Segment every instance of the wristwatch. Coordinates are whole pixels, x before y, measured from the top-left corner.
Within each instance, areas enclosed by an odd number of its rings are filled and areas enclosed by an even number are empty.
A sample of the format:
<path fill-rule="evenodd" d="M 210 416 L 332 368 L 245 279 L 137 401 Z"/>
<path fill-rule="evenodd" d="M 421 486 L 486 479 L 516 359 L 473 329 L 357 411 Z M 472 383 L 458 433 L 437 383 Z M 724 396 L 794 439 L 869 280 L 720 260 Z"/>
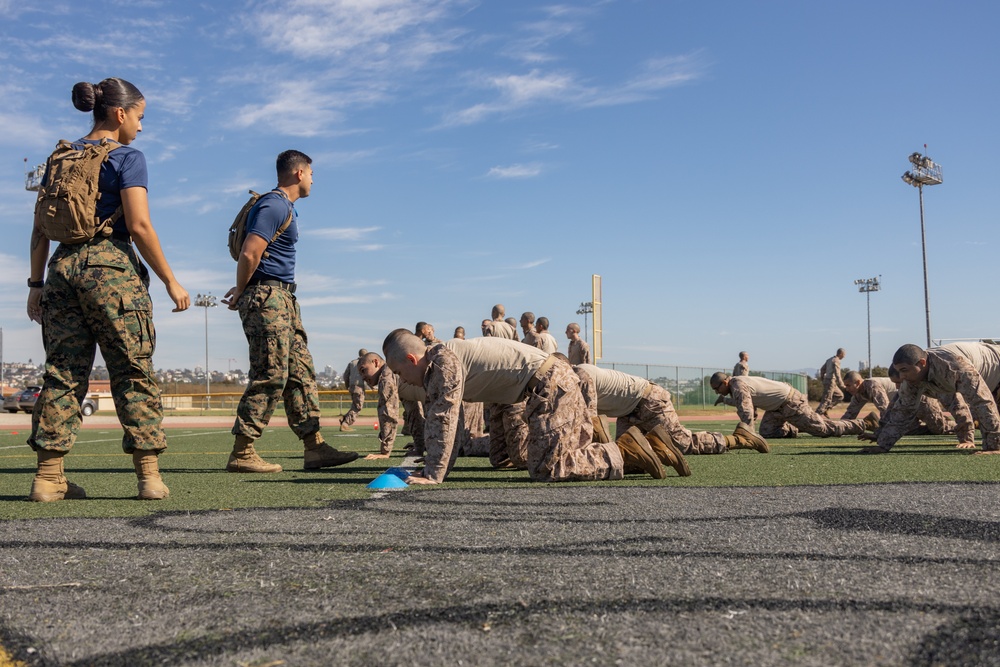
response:
<path fill-rule="evenodd" d="M 29 278 L 27 281 L 27 286 L 30 288 L 44 288 L 44 280 L 34 281 Z"/>

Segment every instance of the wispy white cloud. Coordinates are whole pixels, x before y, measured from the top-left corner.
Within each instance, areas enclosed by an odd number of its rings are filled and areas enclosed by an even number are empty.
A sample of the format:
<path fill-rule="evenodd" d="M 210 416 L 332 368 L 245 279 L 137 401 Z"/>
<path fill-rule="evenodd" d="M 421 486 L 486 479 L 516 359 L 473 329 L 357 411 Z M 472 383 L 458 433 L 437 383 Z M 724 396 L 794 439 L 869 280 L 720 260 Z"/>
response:
<path fill-rule="evenodd" d="M 593 9 L 566 5 L 546 5 L 538 8 L 543 16 L 537 20 L 525 22 L 521 27 L 520 33 L 508 42 L 501 52 L 505 56 L 528 64 L 543 64 L 560 58 L 552 49 L 555 42 L 571 37 L 582 37 L 584 30 L 584 20 L 595 13 Z"/>
<path fill-rule="evenodd" d="M 532 261 L 509 267 L 512 270 L 524 270 L 538 267 L 543 265 L 551 261 L 551 257 L 538 260 Z"/>
<path fill-rule="evenodd" d="M 644 63 L 639 73 L 631 79 L 620 86 L 596 93 L 593 99 L 587 102 L 587 106 L 607 106 L 634 103 L 652 98 L 665 89 L 689 83 L 702 77 L 706 68 L 705 60 L 700 52 L 689 55 L 651 59 Z"/>
<path fill-rule="evenodd" d="M 640 72 L 624 83 L 605 88 L 582 84 L 576 75 L 568 71 L 546 72 L 537 68 L 525 74 L 509 74 L 476 77 L 476 86 L 496 91 L 496 97 L 491 101 L 478 103 L 445 115 L 440 126 L 446 127 L 470 125 L 488 120 L 492 117 L 517 113 L 545 105 L 575 108 L 628 104 L 650 99 L 665 89 L 691 82 L 703 76 L 705 66 L 700 54 L 652 59 L 643 64 Z"/>
<path fill-rule="evenodd" d="M 369 304 L 387 301 L 398 298 L 395 294 L 387 292 L 369 295 L 346 295 L 342 294 L 317 297 L 298 298 L 298 300 L 302 307 L 312 307 L 325 305 L 344 304 Z"/>
<path fill-rule="evenodd" d="M 268 48 L 306 60 L 333 60 L 333 67 L 351 66 L 378 70 L 390 68 L 420 69 L 430 57 L 456 49 L 454 42 L 462 34 L 459 30 L 440 25 L 442 21 L 459 9 L 470 4 L 469 0 L 375 0 L 336 2 L 325 0 L 270 0 L 258 4 L 246 17 L 244 24 L 249 31 L 258 35 Z"/>
<path fill-rule="evenodd" d="M 328 228 L 305 230 L 302 232 L 304 236 L 312 236 L 328 240 L 343 241 L 359 241 L 372 234 L 378 231 L 381 227 L 368 227 L 364 228 Z"/>
<path fill-rule="evenodd" d="M 517 179 L 532 178 L 540 175 L 542 171 L 542 167 L 537 164 L 516 164 L 507 166 L 496 166 L 491 168 L 486 175 L 487 178 L 506 179 Z"/>

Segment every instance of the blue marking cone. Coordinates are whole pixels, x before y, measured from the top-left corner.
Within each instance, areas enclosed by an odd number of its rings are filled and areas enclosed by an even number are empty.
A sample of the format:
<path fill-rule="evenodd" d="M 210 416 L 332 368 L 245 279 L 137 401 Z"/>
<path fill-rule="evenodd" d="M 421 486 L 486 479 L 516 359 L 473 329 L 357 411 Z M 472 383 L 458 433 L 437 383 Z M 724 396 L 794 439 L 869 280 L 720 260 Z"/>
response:
<path fill-rule="evenodd" d="M 403 489 L 408 488 L 408 484 L 397 476 L 391 473 L 382 473 L 366 486 L 370 489 L 389 490 Z"/>

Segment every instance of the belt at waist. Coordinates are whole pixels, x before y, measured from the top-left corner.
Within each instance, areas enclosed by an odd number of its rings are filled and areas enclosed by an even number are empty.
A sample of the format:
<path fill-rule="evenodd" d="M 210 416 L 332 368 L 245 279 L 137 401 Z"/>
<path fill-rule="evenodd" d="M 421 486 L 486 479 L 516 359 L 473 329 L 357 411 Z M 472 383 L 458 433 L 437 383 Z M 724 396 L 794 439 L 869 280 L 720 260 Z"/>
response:
<path fill-rule="evenodd" d="M 528 390 L 535 388 L 544 374 L 553 366 L 556 360 L 555 356 L 550 355 L 545 359 L 543 363 L 535 373 L 529 380 L 527 386 Z"/>
<path fill-rule="evenodd" d="M 296 283 L 288 283 L 273 279 L 267 279 L 253 278 L 247 282 L 247 286 L 258 285 L 276 287 L 286 290 L 294 294 L 296 290 Z"/>

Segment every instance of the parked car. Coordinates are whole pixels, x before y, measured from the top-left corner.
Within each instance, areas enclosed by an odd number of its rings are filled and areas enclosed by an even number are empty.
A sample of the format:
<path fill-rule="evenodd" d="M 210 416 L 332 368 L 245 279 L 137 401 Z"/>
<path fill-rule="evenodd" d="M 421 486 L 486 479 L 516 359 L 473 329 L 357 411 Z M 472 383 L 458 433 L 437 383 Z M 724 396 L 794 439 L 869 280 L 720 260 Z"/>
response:
<path fill-rule="evenodd" d="M 89 397 L 85 397 L 81 403 L 81 411 L 83 416 L 89 416 L 93 414 L 97 409 L 97 402 L 93 399 Z"/>
<path fill-rule="evenodd" d="M 28 386 L 20 395 L 18 403 L 18 408 L 25 412 L 31 413 L 37 400 L 41 390 L 41 386 Z"/>
<path fill-rule="evenodd" d="M 10 413 L 17 413 L 19 410 L 18 404 L 21 392 L 16 391 L 5 397 L 3 403 L 3 410 Z"/>

